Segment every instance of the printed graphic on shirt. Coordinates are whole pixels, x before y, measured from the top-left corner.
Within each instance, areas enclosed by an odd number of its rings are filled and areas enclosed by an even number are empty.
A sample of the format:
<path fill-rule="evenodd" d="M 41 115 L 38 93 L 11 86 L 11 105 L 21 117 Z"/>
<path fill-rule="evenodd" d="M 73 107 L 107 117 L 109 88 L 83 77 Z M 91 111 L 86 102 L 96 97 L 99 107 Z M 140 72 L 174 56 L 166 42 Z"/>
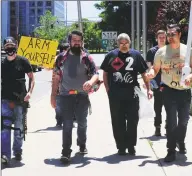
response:
<path fill-rule="evenodd" d="M 184 89 L 180 84 L 180 82 L 182 74 L 182 68 L 184 65 L 186 54 L 186 45 L 182 44 L 181 43 L 180 48 L 174 50 L 169 48 L 169 46 L 166 46 L 160 49 L 155 57 L 155 62 L 157 62 L 161 63 L 162 78 L 162 82 L 163 82 L 170 87 L 181 90 Z"/>
<path fill-rule="evenodd" d="M 111 65 L 114 69 L 118 71 L 119 69 L 123 67 L 124 64 L 121 59 L 117 57 L 118 58 L 115 58 L 111 64 Z"/>

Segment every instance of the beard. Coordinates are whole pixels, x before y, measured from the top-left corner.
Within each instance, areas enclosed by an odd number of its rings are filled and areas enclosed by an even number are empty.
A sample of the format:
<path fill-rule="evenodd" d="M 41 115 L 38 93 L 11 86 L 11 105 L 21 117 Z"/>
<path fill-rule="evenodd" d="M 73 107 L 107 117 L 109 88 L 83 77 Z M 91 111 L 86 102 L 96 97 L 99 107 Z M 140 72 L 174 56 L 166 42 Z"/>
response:
<path fill-rule="evenodd" d="M 71 52 L 75 55 L 80 55 L 81 51 L 81 47 L 79 45 L 78 47 L 74 46 L 69 48 L 71 49 Z"/>

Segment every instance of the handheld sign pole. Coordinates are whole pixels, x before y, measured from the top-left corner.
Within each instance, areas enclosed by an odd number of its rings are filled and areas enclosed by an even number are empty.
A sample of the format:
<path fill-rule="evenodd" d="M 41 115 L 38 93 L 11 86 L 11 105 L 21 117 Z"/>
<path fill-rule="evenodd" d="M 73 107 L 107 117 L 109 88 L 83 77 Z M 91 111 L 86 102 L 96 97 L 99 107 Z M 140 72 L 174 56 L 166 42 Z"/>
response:
<path fill-rule="evenodd" d="M 183 86 L 185 86 L 185 78 L 191 73 L 190 62 L 190 56 L 192 41 L 192 1 L 191 3 L 190 13 L 189 20 L 188 34 L 187 45 L 187 51 L 185 60 L 185 64 L 183 68 L 182 69 L 182 75 L 180 84 Z"/>

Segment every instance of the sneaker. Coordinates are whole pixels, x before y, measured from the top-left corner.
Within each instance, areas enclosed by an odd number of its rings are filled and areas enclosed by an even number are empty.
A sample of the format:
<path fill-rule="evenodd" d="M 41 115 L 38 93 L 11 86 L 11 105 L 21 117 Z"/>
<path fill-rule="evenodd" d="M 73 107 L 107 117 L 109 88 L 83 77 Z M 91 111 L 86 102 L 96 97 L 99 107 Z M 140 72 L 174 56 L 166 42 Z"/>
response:
<path fill-rule="evenodd" d="M 186 148 L 185 147 L 185 143 L 177 143 L 176 145 L 179 150 L 179 153 L 182 154 L 186 154 L 187 152 Z"/>
<path fill-rule="evenodd" d="M 58 122 L 57 121 L 56 127 L 62 127 L 62 123 Z"/>
<path fill-rule="evenodd" d="M 61 162 L 65 164 L 69 163 L 71 158 L 71 152 L 72 150 L 68 152 L 61 152 L 63 153 L 60 159 Z"/>
<path fill-rule="evenodd" d="M 6 157 L 8 156 L 2 155 L 1 158 L 1 163 L 4 165 L 8 165 L 9 161 L 10 160 Z"/>
<path fill-rule="evenodd" d="M 160 127 L 156 127 L 155 134 L 155 136 L 161 136 L 161 128 Z"/>
<path fill-rule="evenodd" d="M 172 162 L 176 160 L 176 153 L 175 152 L 171 152 L 169 151 L 164 159 L 164 162 Z"/>
<path fill-rule="evenodd" d="M 86 149 L 86 145 L 80 145 L 79 149 L 79 153 L 82 154 L 87 154 L 88 152 L 87 147 Z"/>
<path fill-rule="evenodd" d="M 126 149 L 119 149 L 118 151 L 118 155 L 122 155 L 120 156 L 126 155 Z"/>
<path fill-rule="evenodd" d="M 22 160 L 22 154 L 21 153 L 17 153 L 16 155 L 15 153 L 15 160 L 20 161 Z"/>
<path fill-rule="evenodd" d="M 134 146 L 130 147 L 128 147 L 128 152 L 129 154 L 134 156 L 136 153 Z"/>

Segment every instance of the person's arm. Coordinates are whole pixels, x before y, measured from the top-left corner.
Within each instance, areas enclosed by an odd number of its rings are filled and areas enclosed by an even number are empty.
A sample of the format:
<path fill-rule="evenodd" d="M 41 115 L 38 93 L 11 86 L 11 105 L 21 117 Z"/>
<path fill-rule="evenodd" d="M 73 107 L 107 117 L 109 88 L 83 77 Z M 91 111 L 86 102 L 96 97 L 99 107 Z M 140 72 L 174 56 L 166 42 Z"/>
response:
<path fill-rule="evenodd" d="M 138 72 L 140 73 L 145 84 L 147 90 L 147 94 L 149 99 L 152 98 L 153 93 L 152 92 L 150 88 L 150 83 L 146 75 L 146 73 L 148 69 L 148 67 L 143 57 L 139 54 L 138 53 L 137 66 Z"/>
<path fill-rule="evenodd" d="M 151 49 L 147 52 L 146 58 L 146 62 L 149 69 L 152 67 L 154 59 L 154 55 Z"/>
<path fill-rule="evenodd" d="M 89 55 L 88 58 L 88 65 L 89 69 L 88 67 L 89 73 L 88 72 L 89 76 L 91 76 L 90 80 L 86 81 L 83 85 L 83 89 L 84 91 L 88 91 L 98 82 L 99 78 L 99 73 L 97 68 L 96 67 L 95 62 L 94 62 L 92 57 Z"/>
<path fill-rule="evenodd" d="M 192 80 L 192 70 L 191 73 L 186 77 L 185 82 L 186 87 L 187 86 L 191 86 Z M 192 69 L 192 48 L 191 51 L 190 62 L 190 66 Z"/>
<path fill-rule="evenodd" d="M 59 86 L 61 77 L 62 76 L 62 72 L 61 72 L 59 64 L 58 64 L 62 58 L 62 56 L 58 56 L 56 60 L 53 68 L 52 77 L 52 81 L 51 96 L 51 106 L 54 108 L 56 108 L 56 97 L 58 93 Z"/>
<path fill-rule="evenodd" d="M 26 96 L 24 97 L 24 101 L 29 101 L 30 98 L 34 88 L 35 84 L 35 80 L 33 72 L 32 67 L 28 60 L 26 58 L 23 60 L 24 66 L 24 70 L 27 75 L 29 79 L 28 91 Z"/>
<path fill-rule="evenodd" d="M 61 54 L 60 56 L 59 54 L 55 60 L 55 62 L 52 73 L 52 83 L 51 96 L 52 96 L 56 97 L 57 93 L 58 93 L 59 85 L 61 77 L 61 71 L 58 63 L 59 63 L 62 58 Z"/>
<path fill-rule="evenodd" d="M 103 80 L 105 88 L 107 92 L 109 91 L 108 78 L 108 73 L 104 71 L 103 72 Z"/>
<path fill-rule="evenodd" d="M 109 66 L 109 58 L 110 58 L 109 54 L 107 54 L 104 59 L 103 63 L 102 63 L 100 68 L 103 70 L 103 80 L 106 91 L 107 93 L 109 91 L 109 87 L 108 78 L 109 74 L 108 76 Z"/>
<path fill-rule="evenodd" d="M 29 91 L 31 95 L 32 94 L 35 84 L 35 80 L 33 72 L 28 72 L 30 73 L 27 73 L 29 80 L 28 93 Z"/>
<path fill-rule="evenodd" d="M 157 75 L 160 70 L 161 66 L 161 52 L 162 51 L 158 50 L 155 55 L 154 60 L 153 66 L 149 69 L 148 73 L 146 74 L 147 78 L 151 80 L 152 79 Z"/>
<path fill-rule="evenodd" d="M 89 61 L 89 65 L 90 73 L 92 76 L 90 80 L 90 81 L 92 85 L 92 86 L 97 83 L 97 82 L 99 79 L 99 73 L 95 63 L 92 57 L 91 56 L 90 54 L 88 57 Z"/>

